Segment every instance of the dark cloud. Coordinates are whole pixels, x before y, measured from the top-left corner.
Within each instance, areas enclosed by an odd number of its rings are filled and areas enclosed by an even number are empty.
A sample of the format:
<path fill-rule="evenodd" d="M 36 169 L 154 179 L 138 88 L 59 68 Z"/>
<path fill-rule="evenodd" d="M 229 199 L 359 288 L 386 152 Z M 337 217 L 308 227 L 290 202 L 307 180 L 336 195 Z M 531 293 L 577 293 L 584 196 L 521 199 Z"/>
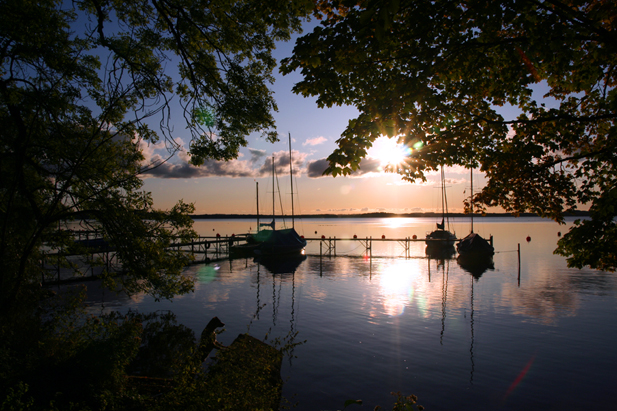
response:
<path fill-rule="evenodd" d="M 361 160 L 359 169 L 351 173 L 349 177 L 358 177 L 363 176 L 370 173 L 379 173 L 382 171 L 380 167 L 380 161 L 375 159 L 369 158 L 365 158 Z M 307 165 L 307 174 L 309 178 L 317 178 L 324 177 L 323 173 L 329 165 L 328 159 L 324 158 L 309 162 Z"/>
<path fill-rule="evenodd" d="M 273 160 L 276 174 L 279 175 L 288 175 L 290 171 L 289 161 L 290 163 L 289 152 L 285 151 L 280 151 L 272 154 L 274 156 L 268 156 L 257 172 L 260 177 L 272 175 Z M 307 154 L 292 150 L 293 164 L 293 170 L 294 176 L 300 177 Z"/>
<path fill-rule="evenodd" d="M 250 151 L 251 156 L 250 160 L 249 160 L 251 164 L 254 164 L 258 162 L 267 155 L 266 151 L 258 149 L 248 148 L 249 153 Z"/>
<path fill-rule="evenodd" d="M 180 163 L 164 162 L 162 158 L 158 155 L 154 155 L 151 159 L 151 164 L 159 164 L 158 166 L 142 173 L 148 177 L 175 179 L 213 177 L 221 176 L 234 178 L 241 177 L 256 177 L 256 172 L 245 161 L 235 160 L 227 162 L 221 161 L 206 161 L 201 167 L 195 167 L 184 161 Z"/>
<path fill-rule="evenodd" d="M 352 173 L 352 176 L 361 176 L 370 173 L 377 173 L 381 172 L 380 161 L 375 159 L 369 158 L 363 158 L 360 163 L 359 169 Z"/>
<path fill-rule="evenodd" d="M 201 166 L 197 167 L 189 164 L 186 156 L 179 157 L 179 162 L 165 162 L 161 156 L 157 154 L 150 155 L 149 164 L 158 166 L 147 166 L 148 170 L 143 172 L 143 177 L 174 179 L 216 177 L 229 177 L 234 178 L 245 177 L 258 178 L 272 175 L 272 157 L 266 155 L 266 151 L 250 149 L 251 157 L 247 160 L 238 159 L 229 161 L 207 161 Z M 274 163 L 277 176 L 289 175 L 289 152 L 281 151 L 274 154 Z M 293 170 L 295 176 L 300 176 L 303 171 L 303 167 L 307 154 L 293 151 Z"/>
<path fill-rule="evenodd" d="M 328 160 L 324 158 L 319 160 L 311 161 L 307 164 L 307 176 L 310 178 L 316 178 L 323 177 L 323 173 L 329 165 Z"/>

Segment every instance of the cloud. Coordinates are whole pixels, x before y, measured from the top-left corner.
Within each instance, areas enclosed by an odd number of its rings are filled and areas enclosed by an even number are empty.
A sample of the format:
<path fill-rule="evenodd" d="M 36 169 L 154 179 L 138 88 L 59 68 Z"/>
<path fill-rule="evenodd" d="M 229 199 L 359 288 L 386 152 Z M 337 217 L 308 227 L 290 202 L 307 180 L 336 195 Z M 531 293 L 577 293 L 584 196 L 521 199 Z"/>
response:
<path fill-rule="evenodd" d="M 170 179 L 200 178 L 207 177 L 215 177 L 220 176 L 236 178 L 241 177 L 256 177 L 255 171 L 246 160 L 233 160 L 228 162 L 220 161 L 206 161 L 202 166 L 198 167 L 192 165 L 185 161 L 178 163 L 164 162 L 162 157 L 157 154 L 151 158 L 152 163 L 159 165 L 143 173 L 145 177 L 150 177 Z"/>
<path fill-rule="evenodd" d="M 321 136 L 315 138 L 306 140 L 303 144 L 303 146 L 304 146 L 308 145 L 313 146 L 325 143 L 327 140 L 325 137 Z"/>
<path fill-rule="evenodd" d="M 288 175 L 290 171 L 290 167 L 289 164 L 290 160 L 288 151 L 279 151 L 270 156 L 266 157 L 264 162 L 257 172 L 259 177 L 268 176 L 272 176 L 272 166 L 274 160 L 274 167 L 277 175 Z M 293 163 L 292 167 L 294 176 L 299 177 L 302 173 L 307 154 L 292 150 Z"/>
<path fill-rule="evenodd" d="M 352 173 L 352 176 L 363 176 L 370 173 L 381 173 L 382 171 L 381 164 L 379 160 L 371 158 L 366 157 L 361 160 L 359 167 L 359 169 Z"/>
<path fill-rule="evenodd" d="M 173 158 L 164 157 L 157 152 L 165 151 L 165 144 L 161 143 L 155 144 L 148 144 L 140 141 L 140 147 L 144 156 L 143 166 L 142 178 L 187 179 L 187 178 L 222 177 L 255 177 L 256 171 L 253 165 L 265 156 L 265 151 L 261 150 L 249 149 L 251 156 L 249 160 L 242 160 L 243 154 L 239 153 L 239 158 L 228 162 L 208 160 L 201 166 L 197 167 L 190 164 L 190 157 L 181 139 L 176 139 L 175 142 L 179 149 Z"/>
<path fill-rule="evenodd" d="M 250 158 L 245 160 L 241 154 L 238 159 L 227 161 L 220 161 L 208 160 L 198 167 L 194 166 L 189 163 L 190 158 L 185 151 L 180 152 L 174 161 L 166 161 L 162 156 L 151 151 L 146 153 L 145 170 L 142 175 L 143 178 L 183 179 L 192 178 L 221 177 L 229 177 L 233 178 L 248 177 L 252 178 L 272 176 L 272 156 L 268 156 L 264 150 L 249 149 Z M 289 151 L 280 151 L 274 154 L 274 164 L 277 175 L 288 175 L 290 170 L 289 165 Z M 295 176 L 301 175 L 307 154 L 293 151 L 293 171 Z"/>
<path fill-rule="evenodd" d="M 445 178 L 444 183 L 447 185 L 454 185 L 463 184 L 467 183 L 467 180 L 463 178 Z"/>
<path fill-rule="evenodd" d="M 262 150 L 250 148 L 248 149 L 251 155 L 250 163 L 253 164 L 257 163 L 259 161 L 267 155 L 265 150 Z"/>
<path fill-rule="evenodd" d="M 323 173 L 329 165 L 328 159 L 323 158 L 315 161 L 310 161 L 307 165 L 307 170 L 306 170 L 308 178 L 317 178 L 324 177 Z"/>
<path fill-rule="evenodd" d="M 383 172 L 379 160 L 367 157 L 361 160 L 359 169 L 351 173 L 348 177 L 355 178 L 368 176 L 371 174 L 379 174 Z M 323 173 L 330 164 L 326 158 L 316 160 L 310 161 L 307 165 L 307 176 L 310 178 L 317 178 L 324 177 Z"/>

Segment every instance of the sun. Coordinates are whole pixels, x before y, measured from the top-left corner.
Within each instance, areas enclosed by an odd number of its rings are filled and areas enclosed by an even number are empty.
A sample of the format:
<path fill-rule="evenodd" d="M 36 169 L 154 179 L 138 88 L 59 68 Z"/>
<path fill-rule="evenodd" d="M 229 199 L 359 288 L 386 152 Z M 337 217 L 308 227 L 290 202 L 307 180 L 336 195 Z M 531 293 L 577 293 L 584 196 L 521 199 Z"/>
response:
<path fill-rule="evenodd" d="M 410 151 L 404 144 L 398 144 L 395 138 L 379 137 L 374 142 L 372 147 L 368 151 L 368 155 L 373 158 L 379 160 L 381 166 L 402 164 L 409 155 Z"/>

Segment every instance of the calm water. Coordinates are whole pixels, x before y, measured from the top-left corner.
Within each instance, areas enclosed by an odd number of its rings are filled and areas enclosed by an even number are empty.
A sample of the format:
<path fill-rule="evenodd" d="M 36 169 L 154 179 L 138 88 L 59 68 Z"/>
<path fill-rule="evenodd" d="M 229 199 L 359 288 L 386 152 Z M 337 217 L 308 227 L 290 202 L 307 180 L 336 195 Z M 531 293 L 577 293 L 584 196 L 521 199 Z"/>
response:
<path fill-rule="evenodd" d="M 100 294 L 92 297 L 93 309 L 173 310 L 179 321 L 199 333 L 212 316 L 218 316 L 227 325 L 218 340 L 229 345 L 238 334 L 247 332 L 259 338 L 295 336 L 295 342 L 304 341 L 283 364 L 284 395 L 301 410 L 341 410 L 346 399 L 363 399 L 364 405 L 347 408 L 372 410 L 375 406 L 392 407 L 391 391 L 417 395 L 427 410 L 562 410 L 567 409 L 614 410 L 617 399 L 617 286 L 615 274 L 597 271 L 568 269 L 564 258 L 552 254 L 560 231 L 566 233 L 567 227 L 535 218 L 518 219 L 492 218 L 476 222 L 475 231 L 487 238 L 492 234 L 496 251 L 494 268 L 475 278 L 453 261 L 426 259 L 422 242 L 412 245 L 409 259 L 398 242 L 373 244 L 373 259 L 362 258 L 365 250 L 359 242 L 338 242 L 337 257 L 319 257 L 319 242 L 311 242 L 307 248 L 308 256 L 292 271 L 273 274 L 270 269 L 247 259 L 192 266 L 188 270 L 197 278 L 195 293 L 157 304 L 150 297 L 123 298 Z M 422 236 L 434 227 L 434 219 L 353 219 L 307 220 L 296 222 L 296 229 L 306 236 L 396 238 Z M 196 229 L 203 235 L 242 233 L 255 226 L 254 221 L 203 221 L 196 222 Z M 461 238 L 469 231 L 469 222 L 460 218 L 451 225 Z M 521 245 L 520 268 L 516 250 Z"/>

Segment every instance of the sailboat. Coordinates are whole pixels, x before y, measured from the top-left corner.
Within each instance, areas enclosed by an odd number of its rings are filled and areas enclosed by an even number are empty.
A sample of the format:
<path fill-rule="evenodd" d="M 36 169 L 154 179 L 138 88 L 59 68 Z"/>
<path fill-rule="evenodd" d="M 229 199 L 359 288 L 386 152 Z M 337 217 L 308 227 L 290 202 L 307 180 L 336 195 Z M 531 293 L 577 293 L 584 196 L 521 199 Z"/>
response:
<path fill-rule="evenodd" d="M 455 254 L 453 248 L 456 240 L 456 235 L 449 231 L 449 220 L 447 214 L 447 201 L 445 187 L 445 180 L 443 166 L 441 169 L 441 184 L 442 210 L 442 219 L 441 223 L 437 223 L 437 229 L 426 235 L 425 242 L 427 246 L 426 250 L 427 254 L 434 254 L 439 253 L 452 251 L 451 255 Z"/>
<path fill-rule="evenodd" d="M 292 228 L 276 229 L 275 206 L 274 186 L 275 176 L 274 157 L 272 161 L 273 191 L 273 209 L 272 222 L 267 224 L 260 224 L 260 226 L 268 226 L 272 230 L 260 230 L 256 236 L 259 245 L 254 251 L 257 256 L 271 258 L 275 258 L 288 256 L 301 255 L 307 243 L 305 239 L 298 234 L 295 229 L 295 225 L 293 203 L 293 174 L 292 163 L 291 136 L 289 135 L 290 168 L 292 199 Z"/>
<path fill-rule="evenodd" d="M 494 247 L 487 241 L 478 234 L 474 232 L 473 223 L 473 168 L 471 174 L 471 229 L 470 233 L 457 244 L 458 257 L 459 263 L 462 267 L 471 269 L 476 268 L 484 268 L 482 272 L 492 267 L 492 257 L 494 254 Z"/>

